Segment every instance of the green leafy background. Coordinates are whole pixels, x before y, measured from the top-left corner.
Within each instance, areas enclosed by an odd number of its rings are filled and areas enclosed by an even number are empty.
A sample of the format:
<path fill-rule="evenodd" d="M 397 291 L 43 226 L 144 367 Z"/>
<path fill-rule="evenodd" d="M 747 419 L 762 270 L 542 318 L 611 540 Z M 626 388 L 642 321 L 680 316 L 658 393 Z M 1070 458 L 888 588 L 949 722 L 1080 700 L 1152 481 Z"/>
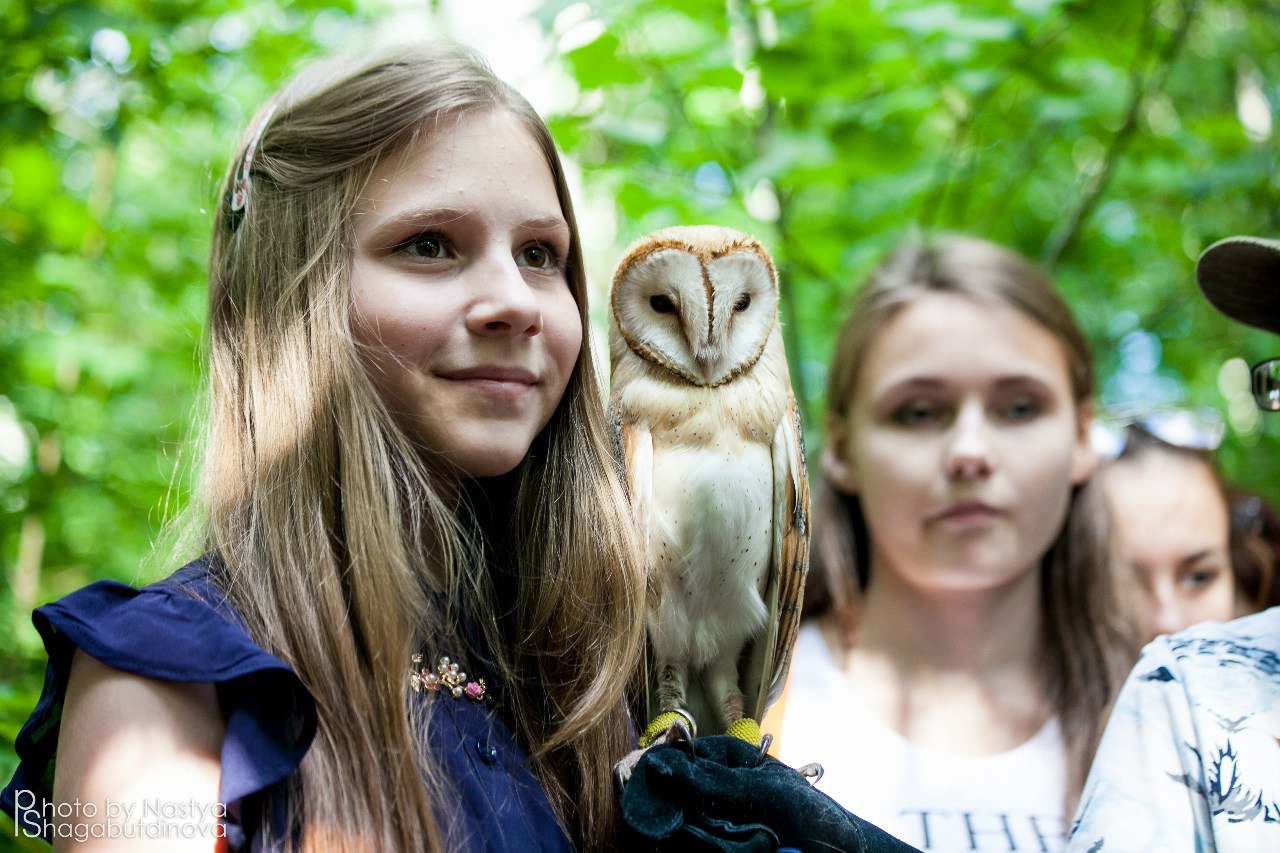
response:
<path fill-rule="evenodd" d="M 527 48 L 546 58 L 560 92 L 549 123 L 577 172 L 593 284 L 600 293 L 626 242 L 666 224 L 717 222 L 753 232 L 773 251 L 784 283 L 783 316 L 793 371 L 816 447 L 827 354 L 850 295 L 881 252 L 915 229 L 961 229 L 1011 245 L 1051 269 L 1096 346 L 1103 406 L 1203 405 L 1219 410 L 1229 426 L 1220 457 L 1231 477 L 1280 500 L 1280 422 L 1258 417 L 1248 398 L 1241 364 L 1280 354 L 1280 342 L 1215 315 L 1195 291 L 1193 260 L 1210 242 L 1236 232 L 1280 236 L 1276 108 L 1280 101 L 1280 3 L 1275 0 L 969 0 L 963 3 L 893 0 L 625 0 L 586 3 L 554 0 L 531 9 L 539 36 Z M 43 667 L 29 609 L 97 578 L 144 581 L 166 570 L 150 556 L 160 526 L 185 500 L 193 463 L 183 451 L 198 385 L 207 237 L 217 182 L 249 113 L 291 69 L 395 13 L 417 15 L 426 30 L 450 33 L 448 3 L 182 2 L 171 0 L 24 3 L 0 1 L 0 425 L 0 644 L 0 776 L 13 771 L 13 738 L 37 696 Z"/>

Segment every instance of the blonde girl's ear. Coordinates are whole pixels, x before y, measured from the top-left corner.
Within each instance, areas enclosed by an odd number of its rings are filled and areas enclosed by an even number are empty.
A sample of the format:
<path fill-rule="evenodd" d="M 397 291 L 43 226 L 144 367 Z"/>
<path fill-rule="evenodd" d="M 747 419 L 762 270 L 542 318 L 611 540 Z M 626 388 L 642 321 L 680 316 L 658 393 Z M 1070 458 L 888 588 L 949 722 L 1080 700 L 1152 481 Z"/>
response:
<path fill-rule="evenodd" d="M 1073 485 L 1081 485 L 1094 474 L 1098 466 L 1098 456 L 1091 440 L 1091 427 L 1093 419 L 1093 403 L 1087 400 L 1079 404 L 1077 414 L 1077 432 L 1072 452 L 1071 481 Z"/>
<path fill-rule="evenodd" d="M 835 415 L 829 415 L 826 420 L 826 436 L 821 458 L 822 469 L 825 478 L 836 490 L 846 494 L 856 494 L 859 489 L 856 467 L 848 454 L 848 429 L 844 419 Z"/>

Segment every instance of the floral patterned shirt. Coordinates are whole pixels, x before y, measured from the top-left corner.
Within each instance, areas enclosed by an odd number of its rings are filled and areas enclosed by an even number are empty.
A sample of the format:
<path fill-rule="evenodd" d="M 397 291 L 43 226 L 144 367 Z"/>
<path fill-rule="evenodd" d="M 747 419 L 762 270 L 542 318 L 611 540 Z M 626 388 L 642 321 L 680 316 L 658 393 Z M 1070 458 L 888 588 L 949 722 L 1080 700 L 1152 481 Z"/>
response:
<path fill-rule="evenodd" d="M 1120 693 L 1087 781 L 1069 841 L 1069 851 L 1096 853 L 1115 851 L 1280 851 L 1280 611 L 1280 607 L 1227 623 L 1206 623 L 1150 643 Z"/>

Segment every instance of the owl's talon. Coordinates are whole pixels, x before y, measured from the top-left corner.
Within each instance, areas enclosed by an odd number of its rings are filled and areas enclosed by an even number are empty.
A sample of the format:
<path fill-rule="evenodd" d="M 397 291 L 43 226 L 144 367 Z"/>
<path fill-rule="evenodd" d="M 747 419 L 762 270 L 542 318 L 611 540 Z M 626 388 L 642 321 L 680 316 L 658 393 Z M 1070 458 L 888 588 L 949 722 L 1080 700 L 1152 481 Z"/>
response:
<path fill-rule="evenodd" d="M 697 735 L 697 723 L 691 713 L 681 708 L 677 708 L 672 711 L 679 716 L 683 722 L 681 724 L 684 729 L 687 736 L 688 740 L 692 741 Z"/>
<path fill-rule="evenodd" d="M 766 733 L 761 736 L 759 745 L 758 762 L 763 762 L 766 757 L 774 739 L 772 734 Z"/>
<path fill-rule="evenodd" d="M 690 756 L 694 756 L 693 740 L 694 736 L 685 724 L 685 718 L 692 724 L 692 719 L 684 712 L 677 712 L 679 716 L 675 720 L 660 737 L 656 738 L 648 745 L 630 752 L 614 765 L 613 774 L 616 791 L 620 795 L 638 763 L 648 750 L 660 745 L 669 745 L 686 751 Z"/>
<path fill-rule="evenodd" d="M 697 731 L 696 722 L 690 713 L 682 709 L 676 708 L 661 713 L 651 721 L 637 739 L 641 747 L 647 747 L 659 741 L 670 729 L 674 725 L 678 723 L 683 725 L 689 734 L 690 739 L 696 737 Z"/>
<path fill-rule="evenodd" d="M 635 766 L 648 749 L 636 749 L 626 755 L 614 765 L 613 774 L 616 792 L 620 796 L 633 771 Z"/>
<path fill-rule="evenodd" d="M 678 719 L 668 728 L 660 743 L 677 747 L 687 752 L 690 756 L 694 755 L 693 741 L 695 736 L 686 725 L 683 719 Z"/>
<path fill-rule="evenodd" d="M 816 785 L 822 778 L 824 774 L 824 768 L 820 763 L 812 762 L 797 768 L 797 772 L 809 780 L 811 785 Z"/>

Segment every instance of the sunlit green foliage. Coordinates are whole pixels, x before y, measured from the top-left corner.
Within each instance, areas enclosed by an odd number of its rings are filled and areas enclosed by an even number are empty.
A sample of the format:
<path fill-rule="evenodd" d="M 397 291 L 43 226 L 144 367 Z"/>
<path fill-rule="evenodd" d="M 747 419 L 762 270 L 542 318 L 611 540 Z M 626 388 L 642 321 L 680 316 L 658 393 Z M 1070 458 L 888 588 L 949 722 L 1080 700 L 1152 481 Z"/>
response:
<path fill-rule="evenodd" d="M 276 5 L 245 2 L 0 2 L 4 73 L 0 78 L 0 561 L 5 572 L 0 601 L 0 775 L 7 781 L 13 767 L 12 740 L 37 697 L 43 665 L 29 617 L 32 606 L 102 577 L 130 581 L 155 576 L 146 559 L 163 520 L 185 498 L 191 470 L 183 449 L 195 409 L 205 294 L 204 277 L 213 193 L 250 111 L 298 61 L 369 17 L 349 2 Z M 6 830 L 0 845 L 15 843 Z"/>
<path fill-rule="evenodd" d="M 559 140 L 584 167 L 587 192 L 609 192 L 619 207 L 620 242 L 667 224 L 716 221 L 755 232 L 773 249 L 784 278 L 789 346 L 815 435 L 830 343 L 853 288 L 883 251 L 916 228 L 967 231 L 1011 245 L 1051 269 L 1097 346 L 1104 404 L 1131 409 L 1173 404 L 1236 406 L 1224 457 L 1232 473 L 1275 497 L 1280 423 L 1264 427 L 1230 382 L 1219 389 L 1219 371 L 1230 357 L 1259 360 L 1277 349 L 1266 335 L 1233 325 L 1212 312 L 1194 289 L 1193 260 L 1208 243 L 1234 233 L 1280 234 L 1277 133 L 1270 129 L 1280 97 L 1280 6 L 1273 2 L 1169 0 L 987 0 L 961 3 L 902 0 L 681 0 L 619 0 L 586 4 L 560 0 L 543 5 L 540 18 L 566 49 L 562 60 L 580 88 L 576 109 L 554 121 Z"/>

